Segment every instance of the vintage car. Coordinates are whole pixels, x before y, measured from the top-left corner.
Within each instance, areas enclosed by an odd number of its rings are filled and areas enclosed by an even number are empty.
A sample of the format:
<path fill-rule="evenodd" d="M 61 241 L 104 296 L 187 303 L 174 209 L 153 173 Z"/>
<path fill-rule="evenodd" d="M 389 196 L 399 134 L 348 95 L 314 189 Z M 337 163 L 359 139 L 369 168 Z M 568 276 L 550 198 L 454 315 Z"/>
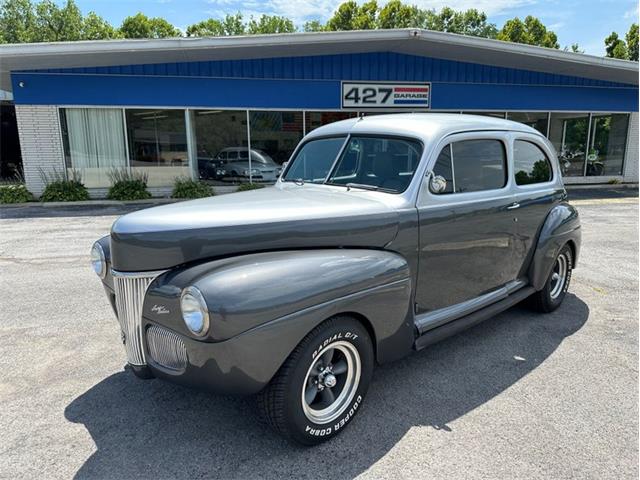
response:
<path fill-rule="evenodd" d="M 397 114 L 350 119 L 317 128 L 301 141 L 274 187 L 156 207 L 124 215 L 114 223 L 110 235 L 95 242 L 91 263 L 102 281 L 120 325 L 130 370 L 143 379 L 155 377 L 228 394 L 258 394 L 258 406 L 272 427 L 287 438 L 309 446 L 339 434 L 361 408 L 376 364 L 393 361 L 491 317 L 523 300 L 540 312 L 550 312 L 561 306 L 580 250 L 580 225 L 577 211 L 568 203 L 554 149 L 540 133 L 524 125 L 500 119 L 448 114 Z"/>
<path fill-rule="evenodd" d="M 223 176 L 256 180 L 272 182 L 276 181 L 281 172 L 281 166 L 276 163 L 268 154 L 260 150 L 253 148 L 251 150 L 251 165 L 249 162 L 248 149 L 245 147 L 228 147 L 219 152 L 216 158 L 225 172 Z"/>

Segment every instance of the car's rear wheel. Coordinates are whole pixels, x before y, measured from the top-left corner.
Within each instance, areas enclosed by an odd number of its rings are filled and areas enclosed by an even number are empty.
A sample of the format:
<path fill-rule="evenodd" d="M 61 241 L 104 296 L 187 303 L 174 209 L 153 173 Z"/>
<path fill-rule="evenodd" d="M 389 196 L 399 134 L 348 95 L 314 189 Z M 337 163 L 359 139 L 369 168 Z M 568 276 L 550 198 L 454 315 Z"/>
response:
<path fill-rule="evenodd" d="M 546 313 L 552 312 L 560 306 L 565 296 L 570 283 L 573 266 L 573 257 L 572 250 L 569 245 L 565 245 L 560 251 L 556 258 L 552 269 L 542 290 L 538 291 L 530 297 L 530 303 L 532 307 L 539 311 Z"/>
<path fill-rule="evenodd" d="M 271 427 L 288 439 L 306 445 L 312 445 L 325 441 L 339 433 L 349 423 L 360 408 L 370 382 L 374 361 L 373 348 L 369 334 L 360 322 L 348 316 L 337 316 L 323 323 L 310 332 L 300 343 L 285 362 L 271 382 L 258 396 L 258 406 Z"/>

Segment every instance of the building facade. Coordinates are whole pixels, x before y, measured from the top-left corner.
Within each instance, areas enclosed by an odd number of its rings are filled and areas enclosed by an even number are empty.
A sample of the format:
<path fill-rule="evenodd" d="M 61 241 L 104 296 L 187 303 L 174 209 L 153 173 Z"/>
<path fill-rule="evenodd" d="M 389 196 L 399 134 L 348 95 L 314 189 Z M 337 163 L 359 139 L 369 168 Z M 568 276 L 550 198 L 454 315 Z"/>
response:
<path fill-rule="evenodd" d="M 79 173 L 94 197 L 104 196 L 113 172 L 124 169 L 146 175 L 152 194 L 166 194 L 177 177 L 201 178 L 220 186 L 249 181 L 272 183 L 301 138 L 316 127 L 352 116 L 399 112 L 443 112 L 491 115 L 528 124 L 549 138 L 557 150 L 566 183 L 638 182 L 638 64 L 483 39 L 415 30 L 302 34 L 221 39 L 84 42 L 73 44 L 31 45 L 43 57 L 15 58 L 2 73 L 13 93 L 26 183 L 36 196 L 44 190 L 44 174 L 51 172 Z"/>

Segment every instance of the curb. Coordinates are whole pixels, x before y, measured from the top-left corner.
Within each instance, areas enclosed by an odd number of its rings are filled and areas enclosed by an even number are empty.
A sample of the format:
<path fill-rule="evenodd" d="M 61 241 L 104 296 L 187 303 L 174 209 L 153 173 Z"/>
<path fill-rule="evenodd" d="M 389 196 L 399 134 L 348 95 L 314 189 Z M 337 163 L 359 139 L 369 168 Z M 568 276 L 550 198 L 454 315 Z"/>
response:
<path fill-rule="evenodd" d="M 55 208 L 78 207 L 91 207 L 114 206 L 119 207 L 141 205 L 157 205 L 174 203 L 188 200 L 186 199 L 157 198 L 155 199 L 151 199 L 127 201 L 103 200 L 96 200 L 69 202 L 40 202 L 36 201 L 32 202 L 9 204 L 0 204 L 0 208 Z"/>
<path fill-rule="evenodd" d="M 622 183 L 620 184 L 565 184 L 564 186 L 566 190 L 581 190 L 614 189 L 639 189 L 639 183 Z"/>

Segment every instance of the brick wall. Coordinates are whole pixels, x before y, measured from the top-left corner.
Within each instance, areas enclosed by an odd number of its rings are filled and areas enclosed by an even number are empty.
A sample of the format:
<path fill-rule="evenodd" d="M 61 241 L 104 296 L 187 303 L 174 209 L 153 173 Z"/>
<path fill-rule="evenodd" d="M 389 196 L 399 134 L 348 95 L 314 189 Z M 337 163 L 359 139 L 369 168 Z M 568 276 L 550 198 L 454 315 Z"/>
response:
<path fill-rule="evenodd" d="M 639 116 L 638 112 L 633 112 L 630 117 L 630 122 L 624 166 L 624 181 L 637 183 L 639 179 Z"/>
<path fill-rule="evenodd" d="M 27 187 L 35 196 L 39 196 L 44 189 L 44 183 L 41 177 L 41 170 L 47 173 L 51 173 L 55 171 L 64 172 L 64 161 L 57 107 L 53 106 L 29 105 L 16 105 L 16 115 L 19 133 L 24 175 Z"/>

